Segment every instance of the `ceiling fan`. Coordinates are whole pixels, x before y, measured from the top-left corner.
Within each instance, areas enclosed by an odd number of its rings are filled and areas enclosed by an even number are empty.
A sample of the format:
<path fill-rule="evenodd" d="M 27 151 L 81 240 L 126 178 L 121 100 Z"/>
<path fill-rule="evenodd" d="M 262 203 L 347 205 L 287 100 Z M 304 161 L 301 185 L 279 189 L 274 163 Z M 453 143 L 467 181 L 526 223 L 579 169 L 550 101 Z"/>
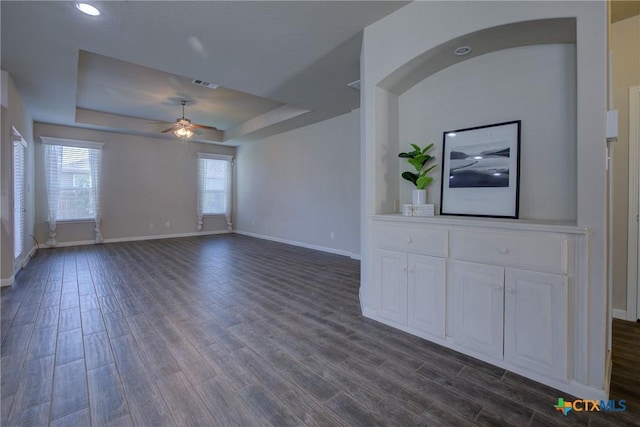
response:
<path fill-rule="evenodd" d="M 191 120 L 185 117 L 185 106 L 187 102 L 186 100 L 181 100 L 182 110 L 182 118 L 177 118 L 173 126 L 160 132 L 162 133 L 167 133 L 172 131 L 177 137 L 182 138 L 189 138 L 196 134 L 200 135 L 202 132 L 197 129 L 219 130 L 215 127 L 192 123 Z"/>

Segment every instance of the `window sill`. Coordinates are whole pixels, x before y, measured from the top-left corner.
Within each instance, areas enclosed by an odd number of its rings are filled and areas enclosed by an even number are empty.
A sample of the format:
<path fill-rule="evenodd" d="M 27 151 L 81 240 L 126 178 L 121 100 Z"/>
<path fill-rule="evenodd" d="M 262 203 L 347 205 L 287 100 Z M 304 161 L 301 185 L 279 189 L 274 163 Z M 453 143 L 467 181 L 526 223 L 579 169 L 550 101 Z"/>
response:
<path fill-rule="evenodd" d="M 67 223 L 91 223 L 95 222 L 95 218 L 82 218 L 78 219 L 62 219 L 56 220 L 56 224 Z M 49 221 L 46 222 L 49 223 Z"/>
<path fill-rule="evenodd" d="M 209 214 L 203 214 L 204 217 L 212 217 L 219 216 L 217 217 L 224 216 L 226 215 L 224 213 L 213 213 Z"/>

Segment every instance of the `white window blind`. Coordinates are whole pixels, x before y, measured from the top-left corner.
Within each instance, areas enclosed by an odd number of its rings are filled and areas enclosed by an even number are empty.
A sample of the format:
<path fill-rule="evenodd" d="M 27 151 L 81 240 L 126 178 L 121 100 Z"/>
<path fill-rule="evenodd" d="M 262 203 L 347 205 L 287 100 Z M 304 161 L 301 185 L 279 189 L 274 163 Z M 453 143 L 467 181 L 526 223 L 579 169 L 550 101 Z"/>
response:
<path fill-rule="evenodd" d="M 224 214 L 227 220 L 228 229 L 231 229 L 231 203 L 232 157 L 228 156 L 215 155 L 203 153 L 198 153 L 198 230 L 202 230 L 203 220 L 204 215 L 209 215 Z"/>
<path fill-rule="evenodd" d="M 14 142 L 13 160 L 14 166 L 14 254 L 14 258 L 18 259 L 24 250 L 25 228 L 25 215 L 26 211 L 25 200 L 25 177 L 26 173 L 25 158 L 25 146 L 23 141 Z"/>

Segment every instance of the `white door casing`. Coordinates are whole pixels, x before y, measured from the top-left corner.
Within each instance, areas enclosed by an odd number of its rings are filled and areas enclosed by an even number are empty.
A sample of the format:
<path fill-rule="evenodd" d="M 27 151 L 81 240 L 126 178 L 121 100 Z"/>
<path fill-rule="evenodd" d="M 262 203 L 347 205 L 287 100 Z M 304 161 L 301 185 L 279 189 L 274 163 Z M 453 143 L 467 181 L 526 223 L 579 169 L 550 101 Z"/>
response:
<path fill-rule="evenodd" d="M 628 259 L 627 282 L 627 320 L 634 321 L 640 318 L 640 282 L 638 269 L 640 265 L 640 232 L 638 218 L 640 211 L 640 86 L 629 88 L 629 203 L 628 226 Z"/>

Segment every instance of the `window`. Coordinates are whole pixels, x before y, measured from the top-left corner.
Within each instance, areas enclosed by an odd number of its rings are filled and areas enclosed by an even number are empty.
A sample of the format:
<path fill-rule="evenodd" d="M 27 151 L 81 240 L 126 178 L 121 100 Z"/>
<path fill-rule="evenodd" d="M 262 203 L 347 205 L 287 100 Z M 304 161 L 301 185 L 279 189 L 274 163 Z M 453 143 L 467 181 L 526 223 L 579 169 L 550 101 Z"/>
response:
<path fill-rule="evenodd" d="M 48 245 L 56 245 L 56 222 L 70 220 L 86 220 L 90 219 L 95 221 L 96 243 L 102 243 L 102 237 L 100 231 L 100 177 L 102 148 L 103 144 L 45 137 L 41 137 L 45 146 L 45 164 L 47 187 L 49 236 Z"/>
<path fill-rule="evenodd" d="M 229 230 L 231 226 L 231 190 L 232 168 L 233 165 L 231 156 L 227 156 L 202 153 L 198 153 L 198 230 L 202 230 L 203 218 L 206 215 L 224 214 L 227 220 Z"/>
<path fill-rule="evenodd" d="M 204 176 L 204 185 L 202 189 L 203 210 L 203 214 L 224 214 L 226 201 L 226 179 L 228 162 L 223 160 L 207 159 L 200 159 L 200 164 L 201 172 Z"/>
<path fill-rule="evenodd" d="M 58 220 L 88 219 L 95 217 L 95 201 L 93 198 L 91 171 L 89 160 L 89 149 L 85 148 L 62 146 L 62 163 L 60 171 L 60 193 L 58 203 Z"/>

